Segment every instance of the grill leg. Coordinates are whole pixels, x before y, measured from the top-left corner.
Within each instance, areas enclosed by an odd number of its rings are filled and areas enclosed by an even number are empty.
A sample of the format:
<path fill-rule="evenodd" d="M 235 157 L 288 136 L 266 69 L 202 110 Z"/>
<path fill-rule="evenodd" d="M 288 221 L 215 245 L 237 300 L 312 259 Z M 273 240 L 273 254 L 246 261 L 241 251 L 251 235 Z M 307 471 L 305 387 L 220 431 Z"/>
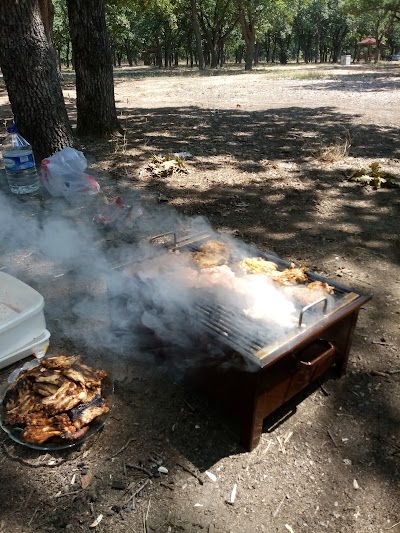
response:
<path fill-rule="evenodd" d="M 240 440 L 243 447 L 249 452 L 256 448 L 259 443 L 262 433 L 264 416 L 261 403 L 255 400 L 254 404 L 246 412 L 242 417 L 241 433 Z"/>
<path fill-rule="evenodd" d="M 335 341 L 336 347 L 338 352 L 340 356 L 337 363 L 337 370 L 339 377 L 342 377 L 346 371 L 351 347 L 358 316 L 358 311 L 355 311 L 350 315 L 343 321 L 341 329 Z"/>

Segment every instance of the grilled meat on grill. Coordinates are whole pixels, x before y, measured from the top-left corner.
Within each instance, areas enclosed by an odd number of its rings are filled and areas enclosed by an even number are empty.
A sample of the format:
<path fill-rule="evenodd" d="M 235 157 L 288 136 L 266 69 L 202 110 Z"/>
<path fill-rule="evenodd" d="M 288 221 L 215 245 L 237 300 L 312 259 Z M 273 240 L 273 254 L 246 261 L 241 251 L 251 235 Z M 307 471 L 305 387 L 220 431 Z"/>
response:
<path fill-rule="evenodd" d="M 21 372 L 13 386 L 8 390 L 2 402 L 5 409 L 4 422 L 8 425 L 17 425 L 23 428 L 22 439 L 29 443 L 40 444 L 54 437 L 64 440 L 75 440 L 80 438 L 88 431 L 90 423 L 96 418 L 110 411 L 103 396 L 103 383 L 108 374 L 103 370 L 97 370 L 83 363 L 81 357 L 72 357 L 70 362 L 67 356 L 58 356 L 48 359 L 44 359 L 37 367 Z"/>
<path fill-rule="evenodd" d="M 200 251 L 191 253 L 192 259 L 198 264 L 201 269 L 216 267 L 222 265 L 226 265 L 230 258 L 230 252 L 226 245 L 218 241 L 214 240 L 210 240 L 205 243 L 200 247 Z"/>
<path fill-rule="evenodd" d="M 286 287 L 285 290 L 289 297 L 293 298 L 296 303 L 302 306 L 308 305 L 315 302 L 320 299 L 324 297 L 328 294 L 334 294 L 334 288 L 328 284 L 319 281 L 315 281 L 310 283 L 305 286 L 294 286 Z"/>
<path fill-rule="evenodd" d="M 272 272 L 272 279 L 276 282 L 280 283 L 282 285 L 293 285 L 300 282 L 304 282 L 308 280 L 306 273 L 306 268 L 302 267 L 298 268 L 292 267 L 282 271 Z"/>
<path fill-rule="evenodd" d="M 278 270 L 278 265 L 272 261 L 268 261 L 260 257 L 256 258 L 247 258 L 239 262 L 238 265 L 241 270 L 247 274 L 258 274 L 260 273 L 271 274 Z"/>
<path fill-rule="evenodd" d="M 278 271 L 278 265 L 272 261 L 268 261 L 260 257 L 256 258 L 247 258 L 239 262 L 238 265 L 241 270 L 247 274 L 265 274 L 271 277 L 272 280 L 282 285 L 292 285 L 301 282 L 307 281 L 306 268 L 304 267 L 296 268 L 293 264 L 293 266 L 282 271 Z"/>
<path fill-rule="evenodd" d="M 307 289 L 314 290 L 321 290 L 321 289 L 325 291 L 329 294 L 334 294 L 334 287 L 330 285 L 327 283 L 319 281 L 313 281 L 307 285 Z"/>

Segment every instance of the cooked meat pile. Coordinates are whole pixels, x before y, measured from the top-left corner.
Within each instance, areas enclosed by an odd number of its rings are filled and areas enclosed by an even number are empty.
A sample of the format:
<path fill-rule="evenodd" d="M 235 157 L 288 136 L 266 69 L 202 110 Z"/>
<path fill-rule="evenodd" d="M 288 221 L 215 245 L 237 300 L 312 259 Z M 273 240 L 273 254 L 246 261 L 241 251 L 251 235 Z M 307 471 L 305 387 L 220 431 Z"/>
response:
<path fill-rule="evenodd" d="M 96 418 L 110 411 L 104 400 L 104 381 L 107 377 L 107 373 L 103 370 L 97 370 L 83 363 L 82 359 L 77 356 L 56 356 L 42 360 L 38 366 L 20 373 L 17 380 L 7 392 L 3 400 L 6 413 L 4 421 L 6 425 L 18 426 L 23 428 L 21 439 L 28 443 L 40 444 L 53 437 L 66 441 L 73 441 L 80 438 L 88 431 L 90 423 Z"/>
<path fill-rule="evenodd" d="M 259 257 L 249 257 L 237 263 L 237 267 L 239 271 L 247 275 L 256 274 L 266 275 L 273 281 L 283 286 L 293 286 L 299 283 L 304 283 L 308 281 L 305 267 L 297 267 L 292 263 L 290 267 L 280 271 L 276 263 Z M 231 279 L 234 274 L 227 264 L 229 261 L 231 254 L 226 245 L 218 241 L 211 240 L 203 244 L 199 252 L 193 252 L 191 256 L 204 273 L 212 272 L 212 276 L 209 276 L 211 284 L 215 283 L 217 271 L 222 277 L 226 276 Z M 334 294 L 334 289 L 329 284 L 318 281 L 315 281 L 307 284 L 307 288 L 313 291 L 325 292 L 329 294 Z M 199 286 L 205 286 L 204 282 Z M 227 283 L 221 282 L 226 285 Z"/>

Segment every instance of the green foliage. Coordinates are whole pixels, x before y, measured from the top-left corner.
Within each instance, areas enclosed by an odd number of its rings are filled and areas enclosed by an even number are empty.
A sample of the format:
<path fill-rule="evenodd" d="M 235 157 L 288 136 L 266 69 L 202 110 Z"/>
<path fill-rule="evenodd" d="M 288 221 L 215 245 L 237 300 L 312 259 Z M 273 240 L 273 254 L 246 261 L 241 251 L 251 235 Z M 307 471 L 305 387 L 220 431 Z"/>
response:
<path fill-rule="evenodd" d="M 346 175 L 348 179 L 355 181 L 363 185 L 369 185 L 376 189 L 383 187 L 391 188 L 392 187 L 400 187 L 400 178 L 389 173 L 381 171 L 380 166 L 378 162 L 372 162 L 368 170 L 363 168 L 357 170 L 351 169 Z"/>
<path fill-rule="evenodd" d="M 246 35 L 243 31 L 243 19 L 250 36 L 257 45 L 257 52 L 260 58 L 285 63 L 292 60 L 337 62 L 342 52 L 354 54 L 357 42 L 366 37 L 374 37 L 387 46 L 388 53 L 394 53 L 400 50 L 400 0 L 287 0 L 196 0 L 197 11 L 206 63 L 213 66 L 221 65 L 227 56 L 230 60 L 243 54 Z M 159 66 L 169 66 L 185 58 L 195 58 L 196 50 L 191 13 L 191 0 L 107 0 L 106 4 L 107 26 L 116 61 L 133 63 L 141 58 Z M 65 61 L 70 54 L 66 0 L 53 0 L 55 7 L 54 32 L 54 42 L 61 60 Z"/>

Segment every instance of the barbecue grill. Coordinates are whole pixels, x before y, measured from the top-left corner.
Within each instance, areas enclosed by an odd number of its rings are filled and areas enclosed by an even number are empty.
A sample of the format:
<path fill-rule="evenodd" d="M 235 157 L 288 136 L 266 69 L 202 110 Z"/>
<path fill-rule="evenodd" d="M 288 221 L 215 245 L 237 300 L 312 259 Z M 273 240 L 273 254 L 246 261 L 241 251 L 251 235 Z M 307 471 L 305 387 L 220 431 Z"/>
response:
<path fill-rule="evenodd" d="M 250 318 L 232 298 L 214 300 L 212 291 L 197 289 L 190 309 L 183 309 L 180 315 L 183 330 L 192 329 L 196 336 L 196 352 L 202 356 L 194 358 L 201 363 L 187 369 L 187 377 L 199 384 L 241 418 L 241 443 L 249 452 L 259 444 L 264 419 L 319 378 L 330 368 L 334 368 L 340 377 L 345 371 L 360 307 L 371 298 L 360 294 L 308 270 L 307 274 L 308 280 L 328 283 L 333 289 L 333 296 L 320 297 L 305 306 L 298 306 L 298 321 L 289 327 L 269 327 L 267 323 Z M 171 252 L 198 251 L 203 243 L 216 236 L 205 233 L 178 239 L 176 233 L 171 232 L 153 237 L 150 241 L 161 258 L 167 249 Z M 290 268 L 290 264 L 273 254 L 242 247 L 239 253 L 263 258 L 275 262 L 280 270 Z M 129 260 L 114 266 L 128 282 L 128 275 L 134 262 Z M 114 297 L 109 286 L 110 302 Z M 231 258 L 236 261 L 244 258 L 239 256 Z M 179 334 L 175 342 L 179 346 Z"/>

